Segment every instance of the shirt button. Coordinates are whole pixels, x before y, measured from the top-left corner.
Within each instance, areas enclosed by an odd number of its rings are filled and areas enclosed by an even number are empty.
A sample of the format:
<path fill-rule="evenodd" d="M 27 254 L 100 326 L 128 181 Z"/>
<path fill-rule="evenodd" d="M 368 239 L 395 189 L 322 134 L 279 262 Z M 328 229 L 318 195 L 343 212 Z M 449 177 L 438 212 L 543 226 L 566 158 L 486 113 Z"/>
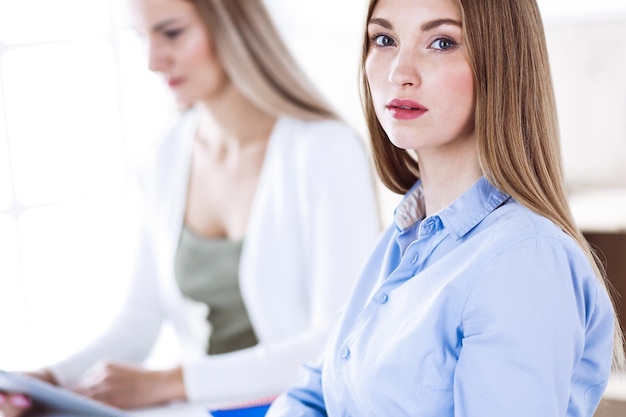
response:
<path fill-rule="evenodd" d="M 412 264 L 415 264 L 417 262 L 418 258 L 418 254 L 417 253 L 415 254 L 414 255 L 412 259 Z"/>
<path fill-rule="evenodd" d="M 381 294 L 376 297 L 376 301 L 381 304 L 383 304 L 387 302 L 388 300 L 388 295 L 386 294 Z"/>
<path fill-rule="evenodd" d="M 341 350 L 340 355 L 341 359 L 347 360 L 350 356 L 350 350 L 346 347 L 345 347 Z"/>

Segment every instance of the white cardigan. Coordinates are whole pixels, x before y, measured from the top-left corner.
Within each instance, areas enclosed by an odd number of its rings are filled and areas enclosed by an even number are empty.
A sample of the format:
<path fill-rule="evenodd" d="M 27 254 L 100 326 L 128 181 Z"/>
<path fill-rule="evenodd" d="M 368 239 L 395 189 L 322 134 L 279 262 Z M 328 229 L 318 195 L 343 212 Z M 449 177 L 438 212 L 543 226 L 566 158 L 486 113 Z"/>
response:
<path fill-rule="evenodd" d="M 183 222 L 192 143 L 196 124 L 195 112 L 189 111 L 171 134 L 166 137 L 153 161 L 154 167 L 141 185 L 143 194 L 147 197 L 142 215 L 143 228 L 139 236 L 137 264 L 133 282 L 123 309 L 106 332 L 84 349 L 50 368 L 62 385 L 71 385 L 99 359 L 141 363 L 149 354 L 165 319 L 171 321 L 184 348 L 183 371 L 187 396 L 192 401 L 230 401 L 277 394 L 293 381 L 301 364 L 315 359 L 321 352 L 330 326 L 336 318 L 380 232 L 379 219 L 372 175 L 364 145 L 354 132 L 337 121 L 307 122 L 284 117 L 278 119 L 271 135 L 248 222 L 240 264 L 240 289 L 259 344 L 236 352 L 210 356 L 206 355 L 207 333 L 196 330 L 206 325 L 206 318 L 196 314 L 192 319 L 187 301 L 183 299 L 174 279 L 174 260 Z"/>

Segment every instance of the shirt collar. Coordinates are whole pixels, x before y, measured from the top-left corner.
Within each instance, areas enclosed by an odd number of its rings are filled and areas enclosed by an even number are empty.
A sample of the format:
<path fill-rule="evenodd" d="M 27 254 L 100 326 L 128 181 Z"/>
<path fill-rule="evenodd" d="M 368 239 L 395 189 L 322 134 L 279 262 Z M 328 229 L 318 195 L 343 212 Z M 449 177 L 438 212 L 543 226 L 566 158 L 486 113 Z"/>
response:
<path fill-rule="evenodd" d="M 461 238 L 478 224 L 490 213 L 511 197 L 498 190 L 483 176 L 468 190 L 454 202 L 431 217 L 438 217 L 454 239 Z M 399 231 L 404 231 L 425 217 L 425 207 L 422 184 L 420 179 L 407 193 L 394 212 L 394 222 Z"/>

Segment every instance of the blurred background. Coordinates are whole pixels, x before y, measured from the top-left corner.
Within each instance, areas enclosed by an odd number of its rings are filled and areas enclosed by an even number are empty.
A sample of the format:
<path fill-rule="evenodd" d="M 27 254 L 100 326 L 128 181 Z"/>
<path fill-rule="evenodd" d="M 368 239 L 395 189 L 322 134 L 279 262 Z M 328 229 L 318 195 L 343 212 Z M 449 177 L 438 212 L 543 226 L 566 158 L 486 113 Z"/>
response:
<path fill-rule="evenodd" d="M 30 369 L 58 360 L 96 335 L 117 310 L 127 282 L 128 266 L 123 198 L 127 180 L 144 151 L 165 130 L 177 112 L 161 79 L 148 71 L 146 50 L 130 27 L 121 0 L 0 0 L 0 330 L 0 369 Z M 626 0 L 539 0 L 546 25 L 562 129 L 565 170 L 573 190 L 592 190 L 606 186 L 614 191 L 626 182 Z M 366 0 L 317 0 L 313 2 L 265 0 L 294 55 L 340 113 L 365 135 L 358 95 L 357 72 Z M 398 197 L 381 189 L 381 213 L 387 225 Z M 167 329 L 153 358 L 155 364 L 165 362 L 174 346 L 168 346 Z M 611 210 L 626 213 L 626 205 L 611 205 Z"/>

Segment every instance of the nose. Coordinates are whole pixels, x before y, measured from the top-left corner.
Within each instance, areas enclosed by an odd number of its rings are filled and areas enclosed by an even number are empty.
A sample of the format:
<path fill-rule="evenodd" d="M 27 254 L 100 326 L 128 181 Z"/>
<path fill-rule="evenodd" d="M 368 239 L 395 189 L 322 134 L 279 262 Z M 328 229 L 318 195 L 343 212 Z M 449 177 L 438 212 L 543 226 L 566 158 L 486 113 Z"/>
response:
<path fill-rule="evenodd" d="M 151 71 L 156 72 L 163 73 L 166 69 L 168 64 L 168 60 L 166 52 L 160 47 L 153 42 L 150 42 L 148 46 L 148 66 Z"/>
<path fill-rule="evenodd" d="M 421 81 L 418 66 L 418 59 L 415 53 L 400 48 L 393 61 L 390 71 L 388 79 L 391 84 L 398 88 L 414 86 L 419 85 Z"/>

